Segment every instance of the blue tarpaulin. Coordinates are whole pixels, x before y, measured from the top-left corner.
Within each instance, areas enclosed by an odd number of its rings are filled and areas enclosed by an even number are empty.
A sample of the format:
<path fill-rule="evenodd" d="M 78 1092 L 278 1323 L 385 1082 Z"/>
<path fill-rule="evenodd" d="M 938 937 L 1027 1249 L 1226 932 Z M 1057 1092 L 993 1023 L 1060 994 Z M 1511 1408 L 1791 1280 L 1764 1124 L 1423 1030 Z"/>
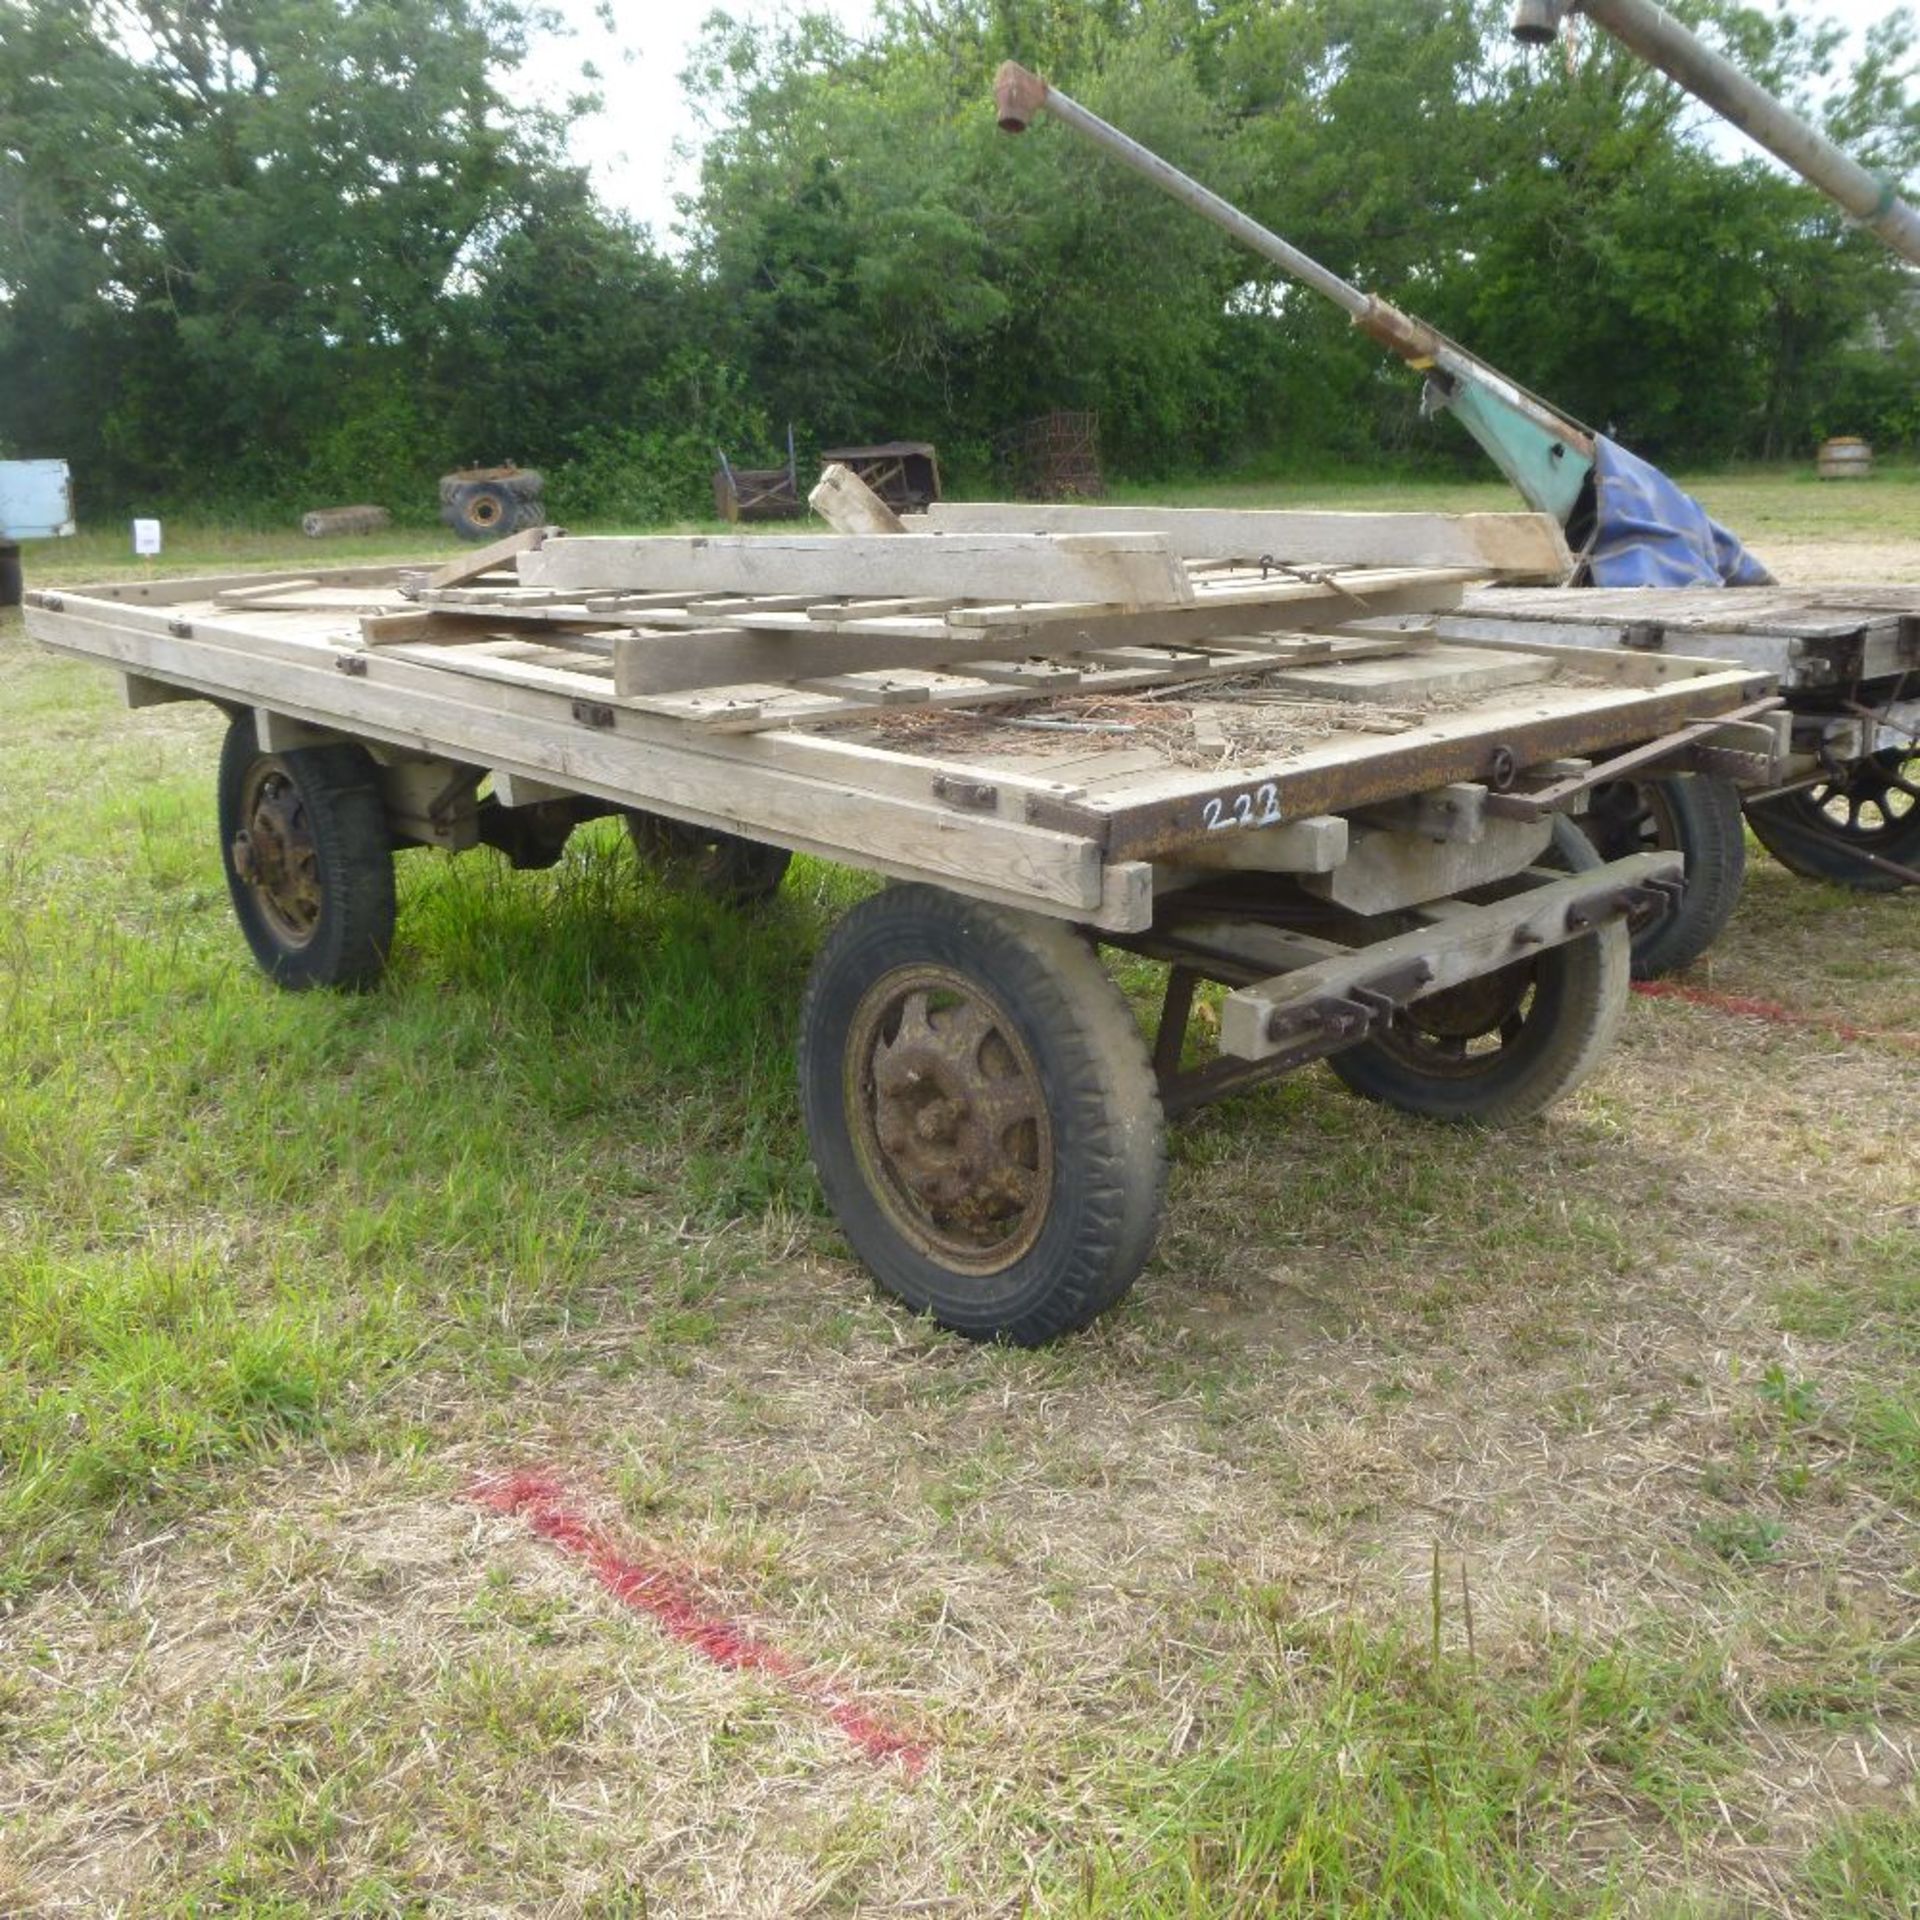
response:
<path fill-rule="evenodd" d="M 1774 578 L 1732 533 L 1712 521 L 1700 504 L 1655 468 L 1604 437 L 1596 436 L 1594 469 L 1597 492 L 1596 531 L 1587 566 L 1594 587 L 1765 586 Z"/>

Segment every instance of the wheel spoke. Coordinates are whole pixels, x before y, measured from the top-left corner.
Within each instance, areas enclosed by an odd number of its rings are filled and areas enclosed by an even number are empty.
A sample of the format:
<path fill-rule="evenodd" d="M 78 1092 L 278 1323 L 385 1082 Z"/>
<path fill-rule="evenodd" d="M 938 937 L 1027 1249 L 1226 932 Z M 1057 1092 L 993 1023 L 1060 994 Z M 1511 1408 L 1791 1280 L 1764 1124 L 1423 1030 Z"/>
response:
<path fill-rule="evenodd" d="M 977 1002 L 969 999 L 954 1007 L 942 1009 L 932 1029 L 937 1043 L 943 1052 L 964 1066 L 974 1062 L 987 1037 L 995 1030 L 995 1020 L 989 1011 Z"/>
<path fill-rule="evenodd" d="M 1038 1089 L 1022 1075 L 986 1085 L 972 1095 L 969 1102 L 973 1117 L 995 1143 L 1003 1142 L 1007 1134 L 1022 1123 L 1038 1121 L 1042 1110 Z"/>
<path fill-rule="evenodd" d="M 1024 1045 L 995 1004 L 957 976 L 932 969 L 876 988 L 863 1023 L 865 1069 L 872 1091 L 868 1115 L 872 1145 L 896 1204 L 943 1256 L 997 1267 L 1027 1244 L 1045 1213 L 1045 1191 L 1051 1179 L 1051 1137 L 1044 1097 Z"/>

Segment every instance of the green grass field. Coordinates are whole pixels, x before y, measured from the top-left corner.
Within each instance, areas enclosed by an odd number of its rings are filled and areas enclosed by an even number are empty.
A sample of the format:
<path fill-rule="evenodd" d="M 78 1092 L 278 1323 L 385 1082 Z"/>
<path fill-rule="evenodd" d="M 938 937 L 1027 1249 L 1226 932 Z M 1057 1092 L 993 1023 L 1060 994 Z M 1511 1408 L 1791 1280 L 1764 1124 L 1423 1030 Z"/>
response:
<path fill-rule="evenodd" d="M 1356 1101 L 1317 1068 L 1180 1128 L 1166 1232 L 1134 1297 L 1095 1330 L 1037 1354 L 967 1347 L 876 1298 L 821 1207 L 792 1093 L 793 1020 L 812 950 L 865 880 L 804 859 L 769 910 L 742 917 L 662 883 L 603 822 L 549 874 L 409 853 L 392 976 L 361 998 L 279 995 L 252 969 L 227 906 L 211 818 L 218 717 L 194 705 L 123 711 L 107 676 L 34 650 L 8 614 L 0 647 L 0 1914 L 720 1914 L 1915 1915 L 1920 1724 L 1920 1186 L 1913 1045 L 1637 1000 L 1616 1059 L 1549 1120 L 1503 1136 L 1450 1134 Z M 533 1463 L 563 1474 L 602 1523 L 928 1746 L 925 1774 L 874 1763 L 773 1679 L 722 1670 L 606 1596 L 575 1560 L 461 1497 L 477 1475 Z M 1895 1036 L 1916 1028 L 1915 904 L 1799 882 L 1758 854 L 1739 917 L 1695 981 Z M 1920 476 L 1892 474 L 1854 491 L 1759 475 L 1703 487 L 1716 512 L 1792 551 L 1920 568 Z M 183 571 L 434 551 L 431 536 L 333 545 L 178 527 L 163 565 Z M 28 556 L 41 583 L 135 571 L 115 532 Z M 1504 506 L 1497 488 L 1318 488 L 1331 505 Z"/>

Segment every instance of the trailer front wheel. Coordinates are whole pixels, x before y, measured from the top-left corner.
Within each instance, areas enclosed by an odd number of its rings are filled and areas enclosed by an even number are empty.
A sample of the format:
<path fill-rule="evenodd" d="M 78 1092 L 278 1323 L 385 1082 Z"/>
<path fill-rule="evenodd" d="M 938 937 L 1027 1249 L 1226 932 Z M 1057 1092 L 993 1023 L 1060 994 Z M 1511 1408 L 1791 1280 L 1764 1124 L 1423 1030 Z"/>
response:
<path fill-rule="evenodd" d="M 383 970 L 396 919 L 392 843 L 374 761 L 358 746 L 342 743 L 269 754 L 261 749 L 252 712 L 235 714 L 223 743 L 218 782 L 219 824 L 224 866 L 235 913 L 256 960 L 277 984 L 292 989 L 371 986 Z"/>
<path fill-rule="evenodd" d="M 1630 943 L 1626 924 L 1617 922 L 1404 1007 L 1378 1037 L 1329 1057 L 1328 1065 L 1352 1091 L 1403 1110 L 1432 1118 L 1501 1126 L 1533 1117 L 1585 1079 L 1610 1047 L 1630 992 Z M 1563 817 L 1555 821 L 1551 863 L 1578 873 L 1605 863 L 1581 830 Z"/>
<path fill-rule="evenodd" d="M 908 884 L 873 896 L 844 916 L 817 957 L 803 1007 L 798 1059 L 804 1115 L 821 1183 L 849 1241 L 885 1289 L 962 1336 L 1033 1345 L 1085 1324 L 1122 1297 L 1149 1254 L 1159 1221 L 1165 1178 L 1164 1131 L 1157 1091 L 1138 1024 L 1091 947 L 1062 924 L 966 899 L 934 887 Z"/>

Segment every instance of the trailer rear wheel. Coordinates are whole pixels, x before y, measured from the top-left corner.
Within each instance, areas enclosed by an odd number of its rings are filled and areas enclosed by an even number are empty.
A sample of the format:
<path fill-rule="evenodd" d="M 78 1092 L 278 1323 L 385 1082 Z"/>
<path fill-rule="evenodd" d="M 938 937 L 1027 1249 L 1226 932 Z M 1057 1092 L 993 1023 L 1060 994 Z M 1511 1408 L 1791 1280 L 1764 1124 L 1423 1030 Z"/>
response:
<path fill-rule="evenodd" d="M 1165 1180 L 1164 1123 L 1145 1045 L 1130 1009 L 1090 946 L 1065 925 L 916 884 L 873 895 L 844 917 L 819 953 L 803 1005 L 798 1061 L 804 1115 L 821 1183 L 849 1241 L 885 1289 L 962 1336 L 1033 1345 L 1085 1324 L 1122 1297 L 1152 1250 Z"/>
<path fill-rule="evenodd" d="M 1629 922 L 1633 976 L 1648 979 L 1683 968 L 1706 951 L 1722 933 L 1737 905 L 1745 875 L 1745 844 L 1739 791 L 1730 782 L 1697 774 L 1608 781 L 1594 788 L 1583 827 L 1604 858 L 1611 860 L 1646 851 L 1678 850 L 1685 860 L 1685 891 L 1678 907 L 1645 923 Z"/>
<path fill-rule="evenodd" d="M 1533 1117 L 1580 1083 L 1606 1055 L 1626 1004 L 1630 982 L 1629 936 L 1624 923 L 1618 922 L 1409 1005 L 1378 1037 L 1329 1057 L 1328 1065 L 1356 1093 L 1425 1117 L 1506 1126 Z M 1579 828 L 1563 817 L 1555 822 L 1551 862 L 1577 873 L 1605 863 Z"/>
<path fill-rule="evenodd" d="M 1909 870 L 1920 866 L 1920 752 L 1894 747 L 1849 766 L 1842 776 L 1749 805 L 1746 816 L 1760 842 L 1781 864 L 1802 877 L 1831 881 L 1865 892 L 1893 892 L 1910 883 L 1867 855 Z"/>
<path fill-rule="evenodd" d="M 792 857 L 788 850 L 720 830 L 704 828 L 640 810 L 629 810 L 625 816 L 629 837 L 642 862 L 683 878 L 698 890 L 736 907 L 757 906 L 773 896 L 782 885 Z"/>
<path fill-rule="evenodd" d="M 279 985 L 292 989 L 371 986 L 383 970 L 396 918 L 391 836 L 374 763 L 361 747 L 343 743 L 268 754 L 260 748 L 253 714 L 244 710 L 233 717 L 223 745 L 218 780 L 218 813 L 224 867 L 236 915 L 257 962 Z"/>

